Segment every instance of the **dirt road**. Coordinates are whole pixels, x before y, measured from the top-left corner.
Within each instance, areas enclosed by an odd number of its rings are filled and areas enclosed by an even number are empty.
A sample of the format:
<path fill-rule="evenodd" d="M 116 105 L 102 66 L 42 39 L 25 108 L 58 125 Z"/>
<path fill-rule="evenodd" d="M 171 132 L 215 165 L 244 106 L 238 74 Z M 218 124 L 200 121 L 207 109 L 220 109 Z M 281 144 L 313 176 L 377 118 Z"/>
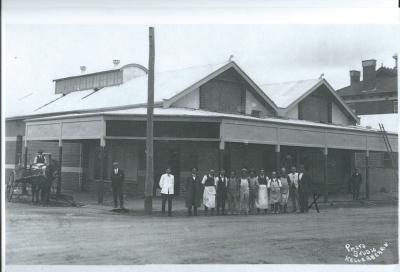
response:
<path fill-rule="evenodd" d="M 318 215 L 314 210 L 308 214 L 206 217 L 202 216 L 189 218 L 183 215 L 178 215 L 170 218 L 157 215 L 150 217 L 132 214 L 117 214 L 96 206 L 85 206 L 80 208 L 66 207 L 39 207 L 18 203 L 8 203 L 6 210 L 6 264 L 139 264 L 182 263 L 338 263 L 345 263 L 345 258 L 348 253 L 345 248 L 345 244 L 355 245 L 363 243 L 369 248 L 382 246 L 387 241 L 388 247 L 373 263 L 397 263 L 397 208 L 393 206 L 357 208 L 324 209 Z"/>

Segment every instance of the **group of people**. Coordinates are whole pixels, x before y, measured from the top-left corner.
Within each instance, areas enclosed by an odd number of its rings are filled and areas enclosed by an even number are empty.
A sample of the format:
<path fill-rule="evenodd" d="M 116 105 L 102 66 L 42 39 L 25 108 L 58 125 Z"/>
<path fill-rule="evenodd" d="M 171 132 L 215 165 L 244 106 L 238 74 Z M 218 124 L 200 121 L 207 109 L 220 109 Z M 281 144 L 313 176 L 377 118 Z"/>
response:
<path fill-rule="evenodd" d="M 304 172 L 304 167 L 300 166 L 299 173 L 293 165 L 289 174 L 286 169 L 282 168 L 279 175 L 274 170 L 269 177 L 262 168 L 257 175 L 256 170 L 241 169 L 239 176 L 235 171 L 231 171 L 228 177 L 223 168 L 217 173 L 212 169 L 207 174 L 202 177 L 198 176 L 198 170 L 193 168 L 190 176 L 186 178 L 185 186 L 186 192 L 185 199 L 188 215 L 198 216 L 198 209 L 203 203 L 205 215 L 214 214 L 216 209 L 217 215 L 233 214 L 258 214 L 262 212 L 266 215 L 269 209 L 273 214 L 282 213 L 288 213 L 288 203 L 291 199 L 292 207 L 292 212 L 308 212 L 308 201 L 311 181 L 309 175 Z M 171 216 L 172 204 L 172 198 L 174 194 L 174 177 L 171 173 L 171 169 L 167 168 L 166 173 L 161 176 L 159 183 L 161 189 L 162 203 L 162 213 L 165 214 L 166 203 L 168 202 L 168 215 Z"/>

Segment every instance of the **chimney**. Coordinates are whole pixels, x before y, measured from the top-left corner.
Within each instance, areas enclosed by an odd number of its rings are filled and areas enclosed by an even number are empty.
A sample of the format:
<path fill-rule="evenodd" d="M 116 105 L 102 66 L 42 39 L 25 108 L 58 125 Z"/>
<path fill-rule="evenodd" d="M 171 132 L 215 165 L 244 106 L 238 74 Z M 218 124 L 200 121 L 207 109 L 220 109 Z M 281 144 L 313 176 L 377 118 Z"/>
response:
<path fill-rule="evenodd" d="M 82 74 L 85 73 L 86 69 L 86 66 L 80 66 L 80 69 Z"/>
<path fill-rule="evenodd" d="M 363 75 L 364 89 L 370 90 L 376 87 L 376 60 L 372 59 L 369 60 L 366 60 L 362 61 L 363 71 Z"/>
<path fill-rule="evenodd" d="M 353 86 L 358 83 L 360 83 L 360 71 L 355 70 L 351 70 L 350 73 L 350 85 Z"/>
<path fill-rule="evenodd" d="M 113 60 L 114 68 L 117 68 L 120 62 L 120 60 L 116 59 Z"/>
<path fill-rule="evenodd" d="M 394 69 L 397 69 L 398 65 L 398 57 L 397 53 L 392 56 L 395 61 L 395 64 Z"/>

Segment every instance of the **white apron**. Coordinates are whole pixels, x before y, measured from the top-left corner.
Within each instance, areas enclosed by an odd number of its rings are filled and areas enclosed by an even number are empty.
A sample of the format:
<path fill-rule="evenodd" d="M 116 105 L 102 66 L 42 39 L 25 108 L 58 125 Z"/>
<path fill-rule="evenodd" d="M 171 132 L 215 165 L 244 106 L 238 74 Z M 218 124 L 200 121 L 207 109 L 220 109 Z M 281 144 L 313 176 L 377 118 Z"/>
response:
<path fill-rule="evenodd" d="M 263 184 L 261 185 L 259 185 L 258 195 L 258 199 L 256 201 L 256 207 L 259 209 L 268 209 L 268 202 L 269 204 L 268 197 L 267 186 Z"/>
<path fill-rule="evenodd" d="M 214 186 L 207 186 L 205 187 L 204 188 L 203 199 L 203 203 L 206 207 L 211 208 L 215 208 L 216 191 Z"/>

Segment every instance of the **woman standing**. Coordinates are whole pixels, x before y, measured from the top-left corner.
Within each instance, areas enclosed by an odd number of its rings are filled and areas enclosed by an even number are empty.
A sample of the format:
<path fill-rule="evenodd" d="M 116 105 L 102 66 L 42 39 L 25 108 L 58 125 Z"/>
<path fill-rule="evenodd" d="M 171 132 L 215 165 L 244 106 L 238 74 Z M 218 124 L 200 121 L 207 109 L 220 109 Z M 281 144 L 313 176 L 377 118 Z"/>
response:
<path fill-rule="evenodd" d="M 246 215 L 248 214 L 249 194 L 249 178 L 247 173 L 247 169 L 243 168 L 241 171 L 240 186 L 240 202 L 239 209 L 241 214 L 244 211 Z"/>
<path fill-rule="evenodd" d="M 239 182 L 235 171 L 231 171 L 230 176 L 228 180 L 227 192 L 228 208 L 229 212 L 231 215 L 236 214 L 238 213 L 239 199 L 239 190 L 240 190 L 239 186 Z"/>
<path fill-rule="evenodd" d="M 258 177 L 258 185 L 259 183 L 258 195 L 256 203 L 257 211 L 259 213 L 261 209 L 264 210 L 264 214 L 266 214 L 268 209 L 268 203 L 269 205 L 268 198 L 268 187 L 267 189 L 268 183 L 268 178 L 265 174 L 264 168 L 260 170 L 260 174 Z"/>
<path fill-rule="evenodd" d="M 215 178 L 215 173 L 213 169 L 210 169 L 209 174 L 204 176 L 202 182 L 204 186 L 203 201 L 203 203 L 205 207 L 205 215 L 208 215 L 208 211 L 209 207 L 211 209 L 211 213 L 214 214 L 216 198 L 216 190 L 215 183 L 216 185 Z"/>
<path fill-rule="evenodd" d="M 281 183 L 279 179 L 277 178 L 277 174 L 274 170 L 272 173 L 272 178 L 269 180 L 268 185 L 268 186 L 270 189 L 271 209 L 274 213 L 274 214 L 278 213 L 278 210 L 280 202 L 281 195 L 280 193 Z"/>

